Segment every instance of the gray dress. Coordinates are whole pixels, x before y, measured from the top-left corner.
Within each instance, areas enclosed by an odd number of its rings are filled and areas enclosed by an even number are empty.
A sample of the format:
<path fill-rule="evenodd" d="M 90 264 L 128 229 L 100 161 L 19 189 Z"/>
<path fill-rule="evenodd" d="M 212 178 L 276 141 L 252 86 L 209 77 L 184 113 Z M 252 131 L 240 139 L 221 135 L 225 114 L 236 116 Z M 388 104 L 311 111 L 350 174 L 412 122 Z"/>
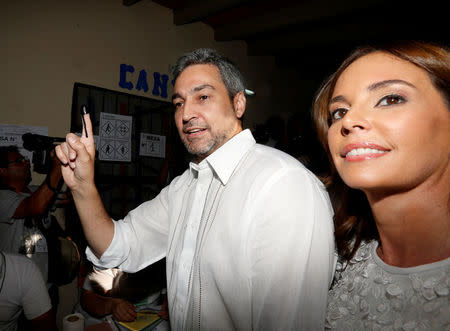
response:
<path fill-rule="evenodd" d="M 342 263 L 338 263 L 335 280 L 329 294 L 325 329 L 346 330 L 450 330 L 450 307 L 449 303 L 450 271 L 450 258 L 434 263 L 408 268 L 401 268 L 388 265 L 379 258 L 376 252 L 378 245 L 376 241 L 363 243 L 345 269 Z"/>

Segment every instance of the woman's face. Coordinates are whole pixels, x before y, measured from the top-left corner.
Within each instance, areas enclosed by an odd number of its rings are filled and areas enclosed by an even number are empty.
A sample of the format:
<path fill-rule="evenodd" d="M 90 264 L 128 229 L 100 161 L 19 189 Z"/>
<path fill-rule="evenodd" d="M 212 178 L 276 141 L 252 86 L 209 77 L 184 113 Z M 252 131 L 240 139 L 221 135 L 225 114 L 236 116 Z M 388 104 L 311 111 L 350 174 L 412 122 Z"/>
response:
<path fill-rule="evenodd" d="M 417 66 L 386 53 L 376 52 L 360 58 L 351 64 L 342 74 L 338 80 L 331 98 L 329 109 L 333 122 L 328 131 L 328 141 L 331 155 L 337 170 L 344 182 L 351 187 L 368 192 L 390 193 L 408 191 L 426 182 L 431 184 L 449 170 L 450 146 L 450 112 L 438 90 L 433 86 L 426 72 Z"/>

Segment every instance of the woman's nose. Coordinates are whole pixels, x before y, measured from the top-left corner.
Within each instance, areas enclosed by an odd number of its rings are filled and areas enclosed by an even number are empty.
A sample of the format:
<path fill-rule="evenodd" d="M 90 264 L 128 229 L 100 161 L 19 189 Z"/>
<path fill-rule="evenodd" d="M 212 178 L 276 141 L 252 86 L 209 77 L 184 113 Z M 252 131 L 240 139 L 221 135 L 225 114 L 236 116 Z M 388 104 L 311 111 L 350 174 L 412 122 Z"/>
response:
<path fill-rule="evenodd" d="M 344 116 L 341 121 L 341 126 L 342 124 L 341 131 L 342 135 L 347 135 L 354 132 L 359 131 L 371 129 L 371 125 L 365 110 L 352 108 Z"/>

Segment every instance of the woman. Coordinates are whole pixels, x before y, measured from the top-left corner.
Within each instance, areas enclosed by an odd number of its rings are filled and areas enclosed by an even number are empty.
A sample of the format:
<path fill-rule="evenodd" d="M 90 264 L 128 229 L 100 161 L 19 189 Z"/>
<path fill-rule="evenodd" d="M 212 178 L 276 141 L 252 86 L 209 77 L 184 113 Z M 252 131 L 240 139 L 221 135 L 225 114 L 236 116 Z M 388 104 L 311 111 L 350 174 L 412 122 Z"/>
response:
<path fill-rule="evenodd" d="M 314 104 L 314 117 L 320 139 L 330 158 L 332 170 L 327 182 L 335 208 L 335 234 L 338 252 L 342 263 L 338 264 L 335 280 L 329 294 L 326 327 L 334 329 L 437 329 L 441 330 L 450 328 L 449 288 L 450 280 L 450 98 L 450 54 L 448 49 L 423 42 L 405 42 L 389 46 L 360 48 L 350 55 L 319 91 Z"/>

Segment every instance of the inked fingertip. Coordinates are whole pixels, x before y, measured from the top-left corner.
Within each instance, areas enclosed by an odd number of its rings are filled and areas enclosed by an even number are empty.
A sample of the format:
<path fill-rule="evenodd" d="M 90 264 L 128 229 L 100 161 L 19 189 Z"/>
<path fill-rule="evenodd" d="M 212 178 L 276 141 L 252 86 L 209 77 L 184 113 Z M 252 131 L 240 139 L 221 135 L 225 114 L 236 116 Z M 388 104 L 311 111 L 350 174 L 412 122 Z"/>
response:
<path fill-rule="evenodd" d="M 85 115 L 90 113 L 89 112 L 86 105 L 82 105 L 80 111 L 81 115 Z"/>

